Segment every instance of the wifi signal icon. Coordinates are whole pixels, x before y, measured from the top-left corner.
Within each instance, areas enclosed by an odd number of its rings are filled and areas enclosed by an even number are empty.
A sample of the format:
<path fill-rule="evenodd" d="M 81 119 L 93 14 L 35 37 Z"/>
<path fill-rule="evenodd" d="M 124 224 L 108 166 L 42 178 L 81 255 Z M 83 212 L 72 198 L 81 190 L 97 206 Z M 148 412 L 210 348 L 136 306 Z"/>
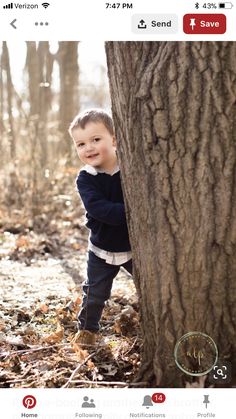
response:
<path fill-rule="evenodd" d="M 41 4 L 43 5 L 42 6 L 46 9 L 50 4 L 45 2 Z"/>

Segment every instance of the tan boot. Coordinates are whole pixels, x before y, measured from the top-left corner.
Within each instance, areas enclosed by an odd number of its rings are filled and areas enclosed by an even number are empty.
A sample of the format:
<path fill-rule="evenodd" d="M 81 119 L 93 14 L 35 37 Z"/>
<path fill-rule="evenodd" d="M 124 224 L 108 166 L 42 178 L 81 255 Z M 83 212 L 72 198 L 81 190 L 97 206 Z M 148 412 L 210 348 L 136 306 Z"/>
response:
<path fill-rule="evenodd" d="M 82 346 L 82 347 L 89 346 L 94 346 L 96 343 L 96 334 L 95 332 L 91 332 L 87 330 L 80 330 L 75 337 L 75 342 Z"/>

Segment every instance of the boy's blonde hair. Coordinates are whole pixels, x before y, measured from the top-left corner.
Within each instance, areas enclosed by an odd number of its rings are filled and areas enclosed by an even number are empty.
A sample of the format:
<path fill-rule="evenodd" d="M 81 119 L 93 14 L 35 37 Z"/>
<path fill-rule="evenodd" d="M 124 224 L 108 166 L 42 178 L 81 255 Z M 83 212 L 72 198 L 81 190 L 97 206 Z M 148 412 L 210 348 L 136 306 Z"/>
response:
<path fill-rule="evenodd" d="M 100 122 L 104 124 L 108 131 L 112 136 L 114 135 L 114 131 L 113 122 L 110 114 L 104 110 L 99 108 L 95 108 L 93 109 L 89 109 L 82 112 L 77 115 L 76 116 L 70 125 L 69 129 L 69 133 L 72 138 L 73 138 L 72 131 L 77 128 L 81 128 L 84 129 L 87 124 L 87 123 L 92 122 L 96 123 Z"/>

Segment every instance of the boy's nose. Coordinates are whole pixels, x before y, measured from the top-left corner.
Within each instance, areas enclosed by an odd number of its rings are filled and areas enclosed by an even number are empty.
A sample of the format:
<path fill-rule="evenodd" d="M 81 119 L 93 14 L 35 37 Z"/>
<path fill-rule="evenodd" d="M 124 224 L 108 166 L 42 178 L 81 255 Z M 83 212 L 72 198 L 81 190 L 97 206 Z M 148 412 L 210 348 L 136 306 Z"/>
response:
<path fill-rule="evenodd" d="M 86 153 L 89 153 L 93 151 L 94 149 L 93 145 L 92 144 L 88 144 L 86 147 Z"/>
<path fill-rule="evenodd" d="M 93 150 L 93 145 L 87 145 L 86 147 L 86 151 L 90 151 Z"/>

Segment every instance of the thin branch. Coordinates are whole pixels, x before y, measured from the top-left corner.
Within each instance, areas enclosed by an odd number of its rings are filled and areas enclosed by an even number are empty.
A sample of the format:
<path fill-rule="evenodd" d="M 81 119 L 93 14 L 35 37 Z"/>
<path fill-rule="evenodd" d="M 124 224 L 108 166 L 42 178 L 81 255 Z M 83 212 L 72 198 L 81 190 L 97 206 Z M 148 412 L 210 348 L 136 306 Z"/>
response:
<path fill-rule="evenodd" d="M 68 385 L 72 382 L 73 378 L 74 377 L 77 372 L 78 374 L 78 372 L 82 366 L 86 364 L 89 359 L 100 351 L 103 348 L 101 348 L 97 350 L 88 355 L 84 361 L 76 367 L 76 368 L 72 373 L 70 377 L 66 383 L 61 387 L 64 388 L 68 387 Z"/>
<path fill-rule="evenodd" d="M 138 340 L 138 337 L 136 337 L 133 343 L 129 349 L 128 348 L 128 352 L 127 350 L 123 355 L 125 356 L 129 353 L 130 353 L 132 349 L 133 349 L 135 345 Z"/>
<path fill-rule="evenodd" d="M 143 387 L 148 385 L 148 383 L 146 382 L 129 383 L 119 382 L 111 381 L 113 382 L 102 381 L 98 381 L 80 380 L 71 380 L 70 383 L 83 384 L 102 385 L 112 386 L 113 385 L 118 386 L 129 387 L 134 386 L 134 387 L 138 386 L 142 386 Z"/>
<path fill-rule="evenodd" d="M 60 346 L 66 346 L 70 347 L 70 344 L 66 343 L 61 343 L 63 344 L 56 344 L 48 346 L 42 346 L 34 348 L 26 349 L 21 350 L 4 352 L 0 353 L 0 357 L 6 357 L 19 354 L 26 354 L 38 351 L 52 348 Z"/>

